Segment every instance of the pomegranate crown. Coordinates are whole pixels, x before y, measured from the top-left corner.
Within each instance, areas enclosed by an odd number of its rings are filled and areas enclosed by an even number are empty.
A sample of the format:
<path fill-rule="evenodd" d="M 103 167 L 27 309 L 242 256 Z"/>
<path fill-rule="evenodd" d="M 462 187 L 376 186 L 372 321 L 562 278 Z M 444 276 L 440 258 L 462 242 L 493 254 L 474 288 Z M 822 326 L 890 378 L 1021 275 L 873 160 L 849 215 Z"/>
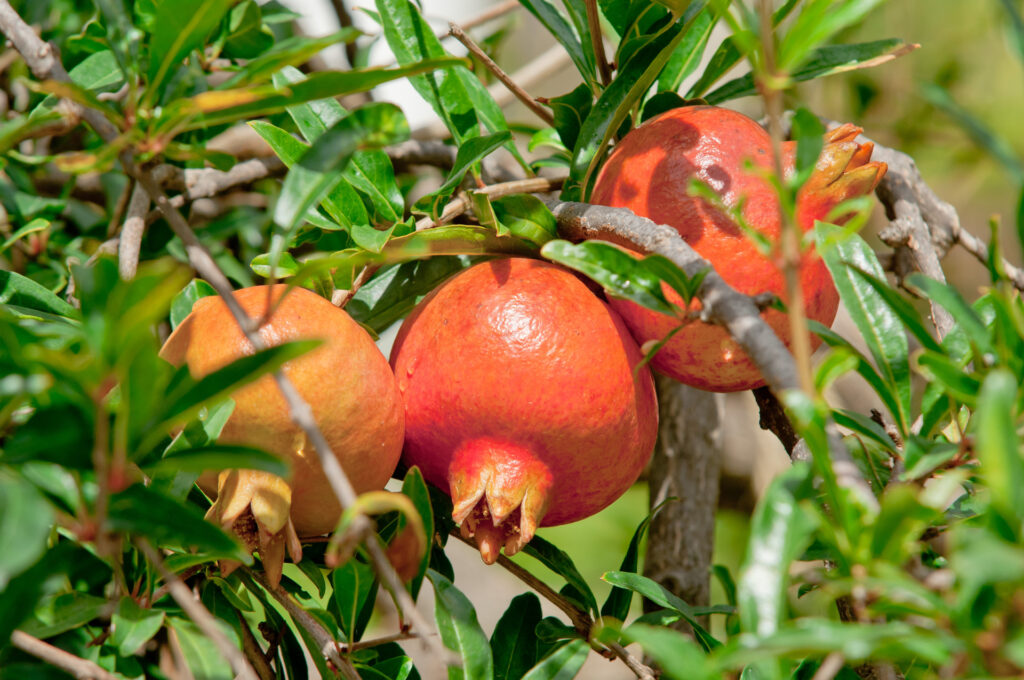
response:
<path fill-rule="evenodd" d="M 870 161 L 874 146 L 872 142 L 857 142 L 856 137 L 863 131 L 859 126 L 846 123 L 826 133 L 824 146 L 820 154 L 813 173 L 801 189 L 799 202 L 802 214 L 801 224 L 812 226 L 815 219 L 824 220 L 835 206 L 846 200 L 867 194 L 874 190 L 887 171 L 886 163 L 879 161 Z M 787 143 L 787 156 L 795 152 L 795 143 Z M 787 167 L 792 168 L 791 159 L 787 158 Z"/>

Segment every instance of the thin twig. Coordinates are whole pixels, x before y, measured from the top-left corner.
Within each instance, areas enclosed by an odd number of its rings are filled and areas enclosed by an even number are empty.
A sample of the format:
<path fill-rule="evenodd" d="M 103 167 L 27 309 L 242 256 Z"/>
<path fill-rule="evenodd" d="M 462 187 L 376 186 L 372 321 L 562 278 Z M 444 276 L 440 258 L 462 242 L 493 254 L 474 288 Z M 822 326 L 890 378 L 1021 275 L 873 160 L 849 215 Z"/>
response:
<path fill-rule="evenodd" d="M 127 280 L 133 279 L 137 270 L 141 248 L 141 244 L 145 230 L 146 222 L 146 216 L 150 203 L 150 196 L 141 185 L 136 183 L 131 195 L 123 226 L 119 234 L 118 257 L 119 271 L 122 279 Z"/>
<path fill-rule="evenodd" d="M 243 653 L 258 675 L 261 680 L 275 680 L 276 676 L 269 662 L 267 657 L 252 632 L 243 614 L 239 611 L 237 615 L 239 626 L 241 630 L 243 646 Z"/>
<path fill-rule="evenodd" d="M 581 609 L 522 567 L 503 554 L 499 553 L 497 563 L 537 593 L 546 599 L 567 615 L 574 627 L 585 640 L 589 641 L 594 622 L 589 613 Z M 648 667 L 634 657 L 620 643 L 601 643 L 628 666 L 640 680 L 652 680 L 656 677 L 652 669 Z M 476 545 L 473 541 L 462 536 L 458 530 L 454 530 L 449 535 L 476 549 Z"/>
<path fill-rule="evenodd" d="M 230 664 L 237 677 L 246 680 L 260 680 L 244 655 L 227 637 L 218 625 L 216 620 L 178 576 L 169 570 L 160 554 L 143 538 L 137 538 L 135 543 L 156 569 L 168 586 L 171 596 L 206 636 L 214 643 L 218 650 Z"/>
<path fill-rule="evenodd" d="M 640 680 L 656 680 L 656 676 L 652 668 L 648 667 L 635 657 L 624 647 L 618 642 L 612 641 L 606 645 L 636 676 Z"/>
<path fill-rule="evenodd" d="M 391 635 L 378 637 L 373 639 L 357 641 L 352 643 L 339 643 L 343 652 L 349 653 L 390 643 L 417 638 L 416 634 L 407 631 L 403 631 Z"/>
<path fill-rule="evenodd" d="M 461 27 L 454 23 L 449 23 L 450 34 L 462 43 L 475 56 L 527 107 L 549 126 L 555 124 L 552 114 L 540 104 L 515 82 L 469 37 Z"/>
<path fill-rule="evenodd" d="M 353 280 L 350 288 L 335 290 L 332 296 L 332 303 L 339 308 L 344 308 L 351 300 L 358 291 L 379 269 L 380 265 L 371 264 L 365 266 Z"/>
<path fill-rule="evenodd" d="M 536 177 L 491 185 L 479 189 L 475 192 L 485 194 L 492 199 L 520 193 L 541 193 L 554 191 L 560 188 L 566 178 L 553 178 Z M 416 224 L 416 230 L 420 231 L 444 224 L 464 213 L 471 207 L 472 201 L 467 195 L 461 195 L 446 205 L 438 221 L 428 217 L 420 219 Z"/>
<path fill-rule="evenodd" d="M 23 651 L 72 675 L 80 680 L 117 680 L 116 676 L 90 661 L 83 659 L 19 630 L 15 630 L 10 638 L 13 645 Z"/>
<path fill-rule="evenodd" d="M 845 661 L 844 656 L 838 652 L 834 652 L 826 656 L 811 680 L 832 680 L 843 668 Z"/>
<path fill-rule="evenodd" d="M 604 44 L 597 4 L 597 0 L 586 0 L 585 4 L 589 29 L 593 45 L 593 49 L 595 58 L 602 84 L 606 86 L 611 82 L 611 69 L 605 54 Z"/>
<path fill-rule="evenodd" d="M 249 570 L 243 570 L 241 574 L 243 579 L 250 578 L 260 584 L 285 610 L 297 625 L 306 631 L 313 639 L 320 653 L 345 675 L 349 680 L 357 680 L 359 676 L 349 660 L 341 654 L 341 645 L 334 637 L 316 618 L 311 615 L 286 591 L 279 586 L 271 587 L 262 574 Z"/>

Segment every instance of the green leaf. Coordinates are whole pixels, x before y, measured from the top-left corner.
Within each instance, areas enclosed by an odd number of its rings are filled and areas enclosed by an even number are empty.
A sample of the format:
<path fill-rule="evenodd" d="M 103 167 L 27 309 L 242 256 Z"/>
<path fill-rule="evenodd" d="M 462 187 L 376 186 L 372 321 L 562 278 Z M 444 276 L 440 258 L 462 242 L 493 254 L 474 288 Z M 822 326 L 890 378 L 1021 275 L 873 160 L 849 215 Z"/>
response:
<path fill-rule="evenodd" d="M 923 298 L 940 304 L 948 311 L 955 321 L 959 329 L 965 332 L 970 341 L 982 355 L 995 355 L 988 329 L 979 315 L 966 301 L 955 287 L 937 281 L 917 271 L 907 276 L 905 282 L 911 290 L 920 294 Z"/>
<path fill-rule="evenodd" d="M 0 469 L 0 592 L 4 591 L 11 579 L 36 562 L 46 550 L 48 537 L 54 522 L 53 508 L 31 484 Z"/>
<path fill-rule="evenodd" d="M 478 621 L 476 613 L 471 602 L 445 577 L 432 569 L 428 569 L 427 576 L 433 585 L 435 594 L 435 615 L 441 638 L 446 646 L 460 655 L 463 661 L 462 668 L 448 666 L 448 680 L 491 680 L 494 676 L 494 668 L 489 642 Z"/>
<path fill-rule="evenodd" d="M 1021 457 L 1020 442 L 1017 432 L 1016 411 L 1018 381 L 1008 370 L 1000 368 L 992 371 L 982 384 L 975 416 L 977 442 L 976 449 L 983 473 L 989 487 L 994 508 L 1006 518 L 1011 526 L 1018 527 L 1019 533 L 1020 518 L 1024 516 L 1024 461 Z"/>
<path fill-rule="evenodd" d="M 546 104 L 552 109 L 553 127 L 562 143 L 567 150 L 575 148 L 582 125 L 589 114 L 593 104 L 593 94 L 586 84 L 582 84 L 566 94 L 551 98 Z"/>
<path fill-rule="evenodd" d="M 227 37 L 221 54 L 225 57 L 231 59 L 252 59 L 259 56 L 273 46 L 275 39 L 273 33 L 263 24 L 260 6 L 253 0 L 244 0 L 229 11 L 227 22 Z"/>
<path fill-rule="evenodd" d="M 71 305 L 35 281 L 15 272 L 0 270 L 0 304 L 9 304 L 58 315 L 73 318 L 77 316 L 77 310 Z"/>
<path fill-rule="evenodd" d="M 113 631 L 110 642 L 118 648 L 119 655 L 126 656 L 133 655 L 140 647 L 151 639 L 163 626 L 165 615 L 163 610 L 142 608 L 130 597 L 126 596 L 122 598 L 111 620 Z"/>
<path fill-rule="evenodd" d="M 375 223 L 393 223 L 401 220 L 404 212 L 404 198 L 397 184 L 392 163 L 384 150 L 365 150 L 354 153 L 350 161 L 343 171 L 343 175 L 353 187 L 368 197 L 377 214 Z M 331 98 L 288 107 L 288 112 L 305 138 L 312 143 L 345 116 L 346 111 L 337 100 Z M 306 76 L 296 69 L 288 69 L 274 76 L 274 83 L 279 86 L 304 80 Z M 358 225 L 369 224 L 369 220 L 353 218 L 352 223 Z M 350 199 L 346 196 L 343 204 L 348 208 Z M 355 206 L 351 206 L 348 214 L 354 215 Z"/>
<path fill-rule="evenodd" d="M 638 642 L 646 654 L 653 658 L 666 677 L 675 680 L 710 680 L 722 677 L 714 669 L 707 656 L 697 646 L 692 639 L 675 630 L 665 627 L 634 623 L 620 633 L 626 642 Z"/>
<path fill-rule="evenodd" d="M 51 223 L 47 220 L 42 218 L 37 218 L 32 220 L 17 230 L 0 245 L 0 255 L 15 243 L 28 235 L 48 229 Z"/>
<path fill-rule="evenodd" d="M 896 404 L 898 410 L 892 414 L 901 433 L 905 435 L 909 429 L 911 408 L 910 403 L 911 395 L 910 374 L 908 357 L 909 349 L 903 322 L 876 288 L 857 274 L 860 269 L 884 281 L 885 274 L 869 246 L 857 235 L 848 235 L 839 227 L 818 223 L 815 230 L 818 252 L 826 263 L 844 305 L 860 331 L 871 354 L 886 384 L 898 397 Z"/>
<path fill-rule="evenodd" d="M 280 253 L 277 263 L 272 262 L 270 253 L 265 253 L 258 255 L 252 259 L 249 266 L 252 271 L 259 276 L 269 278 L 285 278 L 293 276 L 299 270 L 300 265 L 291 254 L 287 252 Z"/>
<path fill-rule="evenodd" d="M 693 23 L 686 31 L 681 41 L 672 54 L 658 78 L 658 91 L 675 93 L 680 87 L 683 81 L 696 70 L 702 58 L 713 29 L 717 22 L 715 14 L 709 9 L 704 9 L 696 17 Z"/>
<path fill-rule="evenodd" d="M 542 246 L 558 236 L 557 220 L 544 202 L 535 196 L 524 193 L 499 198 L 490 202 L 497 220 L 514 236 L 537 245 Z"/>
<path fill-rule="evenodd" d="M 432 193 L 421 198 L 416 202 L 415 209 L 420 210 L 435 217 L 439 216 L 444 204 L 455 190 L 462 182 L 466 174 L 470 170 L 485 157 L 501 147 L 511 139 L 511 132 L 503 131 L 490 135 L 468 139 L 459 146 L 453 166 L 442 185 Z"/>
<path fill-rule="evenodd" d="M 321 136 L 288 172 L 274 211 L 274 221 L 286 231 L 283 238 L 275 237 L 271 250 L 272 258 L 289 244 L 306 211 L 320 202 L 342 179 L 341 173 L 354 153 L 359 150 L 390 145 L 405 140 L 409 134 L 408 124 L 400 109 L 392 104 L 374 103 L 349 113 Z"/>
<path fill-rule="evenodd" d="M 542 617 L 540 601 L 534 593 L 528 592 L 515 596 L 495 626 L 490 642 L 495 670 L 494 680 L 519 680 L 539 659 L 539 652 L 535 630 Z"/>
<path fill-rule="evenodd" d="M 553 240 L 543 246 L 541 253 L 545 258 L 581 272 L 604 287 L 608 292 L 618 297 L 630 300 L 647 308 L 661 313 L 676 316 L 680 312 L 667 299 L 662 291 L 661 280 L 649 272 L 642 262 L 620 248 L 601 241 L 590 240 L 575 244 L 561 240 Z"/>
<path fill-rule="evenodd" d="M 598 88 L 595 62 L 592 47 L 588 44 L 584 44 L 564 15 L 551 3 L 547 0 L 523 0 L 522 5 L 535 16 L 548 31 L 566 50 L 586 84 L 594 91 Z"/>
<path fill-rule="evenodd" d="M 59 541 L 54 547 L 44 552 L 42 557 L 28 569 L 11 579 L 6 588 L 0 590 L 0 639 L 7 641 L 14 629 L 20 626 L 25 619 L 36 610 L 36 606 L 43 592 L 44 584 L 57 574 L 65 574 L 73 562 L 80 557 L 85 550 L 70 541 Z"/>
<path fill-rule="evenodd" d="M 192 677 L 207 680 L 232 680 L 235 676 L 228 661 L 222 656 L 214 642 L 192 621 L 169 615 L 167 619 L 168 627 L 173 630 Z M 226 634 L 233 645 L 240 648 L 241 643 L 234 630 L 221 620 L 215 619 L 216 624 Z"/>
<path fill-rule="evenodd" d="M 918 497 L 918 488 L 908 485 L 894 485 L 886 489 L 880 500 L 881 508 L 872 528 L 871 535 L 870 558 L 883 560 L 890 564 L 903 564 L 920 550 L 919 539 L 926 528 L 934 521 L 941 518 L 941 513 L 922 504 Z"/>
<path fill-rule="evenodd" d="M 181 503 L 139 484 L 136 484 L 111 496 L 109 508 L 109 528 L 114 531 L 128 532 L 145 536 L 164 547 L 170 544 L 184 548 L 194 547 L 211 554 L 211 559 L 218 557 L 234 559 L 251 564 L 251 557 L 241 546 L 218 527 L 205 520 L 202 513 L 194 506 Z"/>
<path fill-rule="evenodd" d="M 579 672 L 586 661 L 590 650 L 589 645 L 584 640 L 575 639 L 557 649 L 542 660 L 527 673 L 522 680 L 572 680 Z"/>
<path fill-rule="evenodd" d="M 583 603 L 587 609 L 595 615 L 599 612 L 595 596 L 568 554 L 541 537 L 536 536 L 524 547 L 523 552 L 538 560 L 556 574 L 560 576 L 584 598 Z"/>
<path fill-rule="evenodd" d="M 691 626 L 700 645 L 707 651 L 720 647 L 722 643 L 709 633 L 699 621 L 699 617 L 714 613 L 730 614 L 734 611 L 732 607 L 717 606 L 713 607 L 693 607 L 654 580 L 635 573 L 615 571 L 603 574 L 602 579 L 615 586 L 640 594 L 655 604 L 679 612 Z"/>
<path fill-rule="evenodd" d="M 821 337 L 829 347 L 836 348 L 857 359 L 856 371 L 864 379 L 880 398 L 890 414 L 897 418 L 900 411 L 899 397 L 894 386 L 889 385 L 881 376 L 868 359 L 847 340 L 819 322 L 809 320 L 809 326 L 812 332 Z"/>
<path fill-rule="evenodd" d="M 432 544 L 435 531 L 433 512 L 430 500 L 429 490 L 421 472 L 418 467 L 412 466 L 406 474 L 402 486 L 402 493 L 411 499 L 423 523 L 423 529 L 429 543 Z M 409 589 L 414 598 L 417 596 L 429 563 L 431 545 L 427 544 L 417 575 L 410 582 Z"/>
<path fill-rule="evenodd" d="M 347 181 L 342 181 L 331 189 L 321 203 L 329 216 L 347 229 L 351 229 L 353 225 L 369 225 L 370 219 L 366 207 L 356 191 Z M 296 139 L 289 133 L 282 129 L 262 121 L 253 121 L 248 124 L 267 142 L 289 169 L 299 160 L 310 146 Z M 309 221 L 311 213 L 307 212 L 305 218 Z M 293 111 L 299 107 L 289 107 L 289 111 Z"/>
<path fill-rule="evenodd" d="M 312 74 L 305 80 L 280 88 L 264 85 L 206 92 L 169 104 L 160 120 L 160 128 L 190 130 L 210 127 L 243 119 L 250 119 L 283 111 L 290 106 L 310 101 L 370 90 L 383 83 L 414 75 L 463 64 L 463 60 L 452 57 L 437 58 L 392 68 L 379 67 L 344 71 L 323 71 Z"/>
<path fill-rule="evenodd" d="M 360 34 L 355 28 L 346 28 L 335 33 L 316 38 L 311 38 L 304 36 L 295 36 L 276 43 L 273 48 L 259 56 L 246 62 L 239 71 L 221 85 L 219 89 L 227 89 L 265 82 L 284 69 L 307 61 L 325 48 L 338 43 L 352 42 Z"/>
<path fill-rule="evenodd" d="M 67 468 L 79 470 L 87 470 L 93 467 L 91 452 L 94 437 L 92 414 L 86 414 L 79 408 L 67 403 L 55 403 L 37 409 L 26 423 L 17 428 L 6 440 L 0 460 L 8 464 L 19 463 L 32 460 L 57 463 Z"/>
<path fill-rule="evenodd" d="M 231 398 L 204 409 L 179 432 L 162 453 L 166 457 L 185 450 L 202 448 L 215 442 L 234 409 L 235 403 Z M 155 472 L 151 474 L 152 480 L 151 488 L 162 492 L 169 496 L 183 500 L 187 497 L 200 473 L 190 472 L 176 468 L 165 473 Z"/>
<path fill-rule="evenodd" d="M 379 333 L 400 319 L 405 317 L 423 297 L 446 279 L 466 266 L 468 262 L 457 257 L 437 256 L 422 260 L 409 262 L 391 267 L 379 273 L 368 282 L 362 286 L 345 308 L 351 317 Z"/>
<path fill-rule="evenodd" d="M 637 527 L 630 541 L 620 566 L 619 572 L 632 573 L 637 572 L 639 563 L 639 552 L 640 544 L 654 515 L 668 502 L 672 502 L 673 499 L 667 499 L 653 509 Z M 628 615 L 632 599 L 632 589 L 613 587 L 601 609 L 601 616 L 613 618 L 623 622 Z"/>
<path fill-rule="evenodd" d="M 809 543 L 816 523 L 813 517 L 800 509 L 799 503 L 813 493 L 811 467 L 804 463 L 796 463 L 774 480 L 758 503 L 752 519 L 746 557 L 739 582 L 737 597 L 742 628 L 763 638 L 775 633 L 788 618 L 788 602 L 786 593 L 790 580 L 790 564 L 798 558 Z"/>
<path fill-rule="evenodd" d="M 193 306 L 200 298 L 216 295 L 216 292 L 211 285 L 200 279 L 194 279 L 172 300 L 170 311 L 170 319 L 172 330 L 176 328 L 191 312 Z"/>
<path fill-rule="evenodd" d="M 919 371 L 927 377 L 931 384 L 937 384 L 946 392 L 970 405 L 974 404 L 977 398 L 981 383 L 979 378 L 966 371 L 960 362 L 951 359 L 942 354 L 926 350 L 917 356 L 917 364 Z"/>
<path fill-rule="evenodd" d="M 428 102 L 444 123 L 460 146 L 468 139 L 480 135 L 480 124 L 491 133 L 509 130 L 503 113 L 477 77 L 462 64 L 443 72 L 410 77 L 410 82 L 420 95 Z M 407 0 L 375 0 L 386 39 L 399 64 L 408 64 L 424 59 L 441 57 L 446 53 L 427 22 L 421 16 L 415 4 Z M 506 146 L 515 157 L 520 156 L 510 141 Z"/>
<path fill-rule="evenodd" d="M 32 617 L 23 623 L 19 628 L 25 633 L 43 639 L 55 636 L 80 627 L 103 614 L 109 604 L 105 598 L 75 591 L 46 598 L 32 613 Z"/>
<path fill-rule="evenodd" d="M 884 0 L 841 0 L 837 2 L 830 0 L 808 0 L 802 4 L 801 9 L 780 42 L 778 49 L 778 68 L 785 72 L 792 71 L 805 62 L 812 51 L 841 30 L 856 23 L 881 3 Z"/>
<path fill-rule="evenodd" d="M 208 470 L 213 471 L 233 468 L 242 469 L 262 470 L 286 478 L 290 476 L 291 467 L 289 463 L 278 456 L 253 447 L 222 444 L 210 444 L 196 448 L 175 450 L 153 464 L 145 466 L 144 470 L 151 474 L 181 472 L 201 473 Z"/>
<path fill-rule="evenodd" d="M 154 30 L 150 38 L 149 50 L 148 87 L 145 92 L 145 101 L 150 104 L 158 102 L 166 84 L 175 73 L 178 64 L 194 49 L 200 48 L 206 39 L 218 25 L 233 4 L 232 0 L 175 0 L 158 3 L 154 23 Z"/>
<path fill-rule="evenodd" d="M 788 184 L 792 187 L 802 187 L 814 170 L 824 144 L 825 128 L 819 119 L 807 109 L 800 107 L 793 118 L 793 123 L 792 137 L 797 140 L 797 151 L 795 160 L 796 172 Z"/>
<path fill-rule="evenodd" d="M 355 559 L 351 559 L 333 571 L 334 602 L 340 614 L 339 623 L 348 636 L 349 641 L 355 641 L 359 639 L 368 621 L 373 608 L 373 599 L 377 591 L 377 584 L 374 572 L 371 566 Z"/>
<path fill-rule="evenodd" d="M 898 39 L 886 39 L 871 42 L 849 45 L 835 45 L 822 47 L 815 50 L 804 64 L 790 74 L 793 81 L 801 82 L 855 70 L 873 67 L 890 61 L 912 51 L 916 47 Z M 757 95 L 757 91 L 753 77 L 748 74 L 729 81 L 703 97 L 710 104 L 717 105 L 728 100 Z M 695 96 L 694 88 L 688 96 Z"/>
<path fill-rule="evenodd" d="M 184 367 L 178 370 L 176 378 L 168 388 L 165 410 L 160 416 L 166 425 L 189 416 L 205 404 L 227 396 L 231 392 L 279 368 L 288 361 L 304 354 L 321 345 L 318 339 L 285 343 L 264 349 L 236 360 L 230 364 L 207 375 L 197 381 L 192 379 Z M 161 432 L 166 429 L 158 427 Z"/>
<path fill-rule="evenodd" d="M 649 37 L 640 45 L 626 63 L 621 66 L 614 80 L 601 94 L 582 126 L 574 153 L 569 180 L 562 194 L 564 199 L 587 200 L 608 144 L 634 106 L 646 93 L 705 4 L 704 0 L 698 0 L 690 5 L 682 19 Z"/>

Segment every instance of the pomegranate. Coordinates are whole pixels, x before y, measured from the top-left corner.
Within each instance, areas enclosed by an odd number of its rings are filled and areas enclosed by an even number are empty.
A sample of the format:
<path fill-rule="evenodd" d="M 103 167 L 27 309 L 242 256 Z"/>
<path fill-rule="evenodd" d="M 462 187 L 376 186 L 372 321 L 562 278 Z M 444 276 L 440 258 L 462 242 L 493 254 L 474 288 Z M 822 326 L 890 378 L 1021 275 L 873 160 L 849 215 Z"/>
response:
<path fill-rule="evenodd" d="M 519 551 L 533 536 L 537 527 L 568 523 L 596 513 L 624 493 L 636 479 L 652 453 L 657 433 L 657 406 L 652 377 L 646 366 L 637 368 L 643 356 L 620 317 L 571 272 L 557 265 L 521 257 L 479 263 L 455 276 L 425 298 L 407 318 L 396 339 L 391 360 L 406 409 L 405 462 L 419 466 L 428 482 L 450 490 L 454 505 L 453 516 L 467 538 L 474 536 L 484 561 L 493 564 L 503 546 L 508 555 Z"/>
<path fill-rule="evenodd" d="M 759 172 L 771 170 L 771 137 L 754 120 L 731 110 L 709 106 L 689 106 L 666 111 L 629 133 L 620 141 L 599 174 L 591 199 L 594 204 L 629 208 L 637 214 L 676 228 L 684 239 L 736 290 L 751 295 L 770 291 L 785 302 L 787 298 L 783 275 L 775 261 L 763 255 L 727 214 L 702 199 L 688 195 L 688 183 L 695 177 L 709 185 L 729 208 L 741 206 L 745 222 L 777 244 L 781 228 L 781 215 L 775 191 Z M 651 362 L 657 370 L 684 383 L 707 390 L 725 392 L 752 389 L 765 383 L 754 363 L 722 327 L 692 320 L 659 350 Z M 883 162 L 869 162 L 873 145 L 854 141 L 861 129 L 848 124 L 829 132 L 814 173 L 798 194 L 797 221 L 804 232 L 841 202 L 871 192 L 887 170 Z M 828 326 L 834 321 L 839 299 L 827 267 L 812 250 L 803 255 L 800 277 L 807 316 Z M 625 300 L 611 300 L 641 344 L 662 339 L 681 324 L 680 319 L 651 311 Z M 767 310 L 762 316 L 785 343 L 790 344 L 789 322 L 783 311 Z M 783 164 L 787 173 L 793 172 L 796 143 L 788 142 L 783 147 Z M 682 300 L 665 285 L 668 297 L 682 307 Z M 694 300 L 689 311 L 699 310 L 699 302 Z"/>
<path fill-rule="evenodd" d="M 285 373 L 311 407 L 315 419 L 357 492 L 381 489 L 393 473 L 401 452 L 404 417 L 394 378 L 386 360 L 367 333 L 343 311 L 311 291 L 279 285 L 246 288 L 235 292 L 234 297 L 251 318 L 263 319 L 271 308 L 272 314 L 257 331 L 267 346 L 311 337 L 324 340 L 322 346 L 282 366 Z M 235 408 L 220 435 L 219 442 L 255 446 L 289 459 L 293 469 L 288 481 L 264 471 L 231 470 L 201 476 L 200 487 L 217 498 L 207 517 L 240 535 L 252 549 L 259 548 L 269 582 L 278 583 L 286 550 L 295 562 L 301 559 L 300 537 L 329 533 L 339 521 L 341 508 L 321 468 L 317 452 L 300 428 L 292 422 L 286 402 L 269 374 L 233 393 Z M 218 296 L 200 299 L 163 346 L 161 356 L 175 365 L 187 364 L 194 377 L 202 377 L 255 350 Z"/>

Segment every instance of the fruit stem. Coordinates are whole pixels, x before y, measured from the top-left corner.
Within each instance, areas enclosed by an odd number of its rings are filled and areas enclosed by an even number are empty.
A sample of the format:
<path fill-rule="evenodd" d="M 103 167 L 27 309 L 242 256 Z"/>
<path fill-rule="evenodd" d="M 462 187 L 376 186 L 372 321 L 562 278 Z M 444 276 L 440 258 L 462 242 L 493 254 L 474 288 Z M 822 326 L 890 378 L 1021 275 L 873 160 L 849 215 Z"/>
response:
<path fill-rule="evenodd" d="M 785 82 L 784 74 L 777 73 L 771 3 L 767 0 L 759 0 L 760 36 L 764 59 L 761 72 L 757 74 L 757 84 L 765 103 L 768 122 L 768 129 L 772 144 L 773 169 L 777 179 L 776 186 L 780 188 L 780 202 L 781 229 L 780 242 L 783 272 L 787 290 L 788 304 L 788 316 L 792 340 L 792 349 L 797 369 L 801 389 L 810 396 L 814 394 L 811 358 L 811 346 L 800 277 L 801 255 L 800 234 L 795 218 L 793 207 L 795 203 L 781 194 L 786 191 L 782 162 L 782 114 L 783 104 L 780 84 Z"/>

